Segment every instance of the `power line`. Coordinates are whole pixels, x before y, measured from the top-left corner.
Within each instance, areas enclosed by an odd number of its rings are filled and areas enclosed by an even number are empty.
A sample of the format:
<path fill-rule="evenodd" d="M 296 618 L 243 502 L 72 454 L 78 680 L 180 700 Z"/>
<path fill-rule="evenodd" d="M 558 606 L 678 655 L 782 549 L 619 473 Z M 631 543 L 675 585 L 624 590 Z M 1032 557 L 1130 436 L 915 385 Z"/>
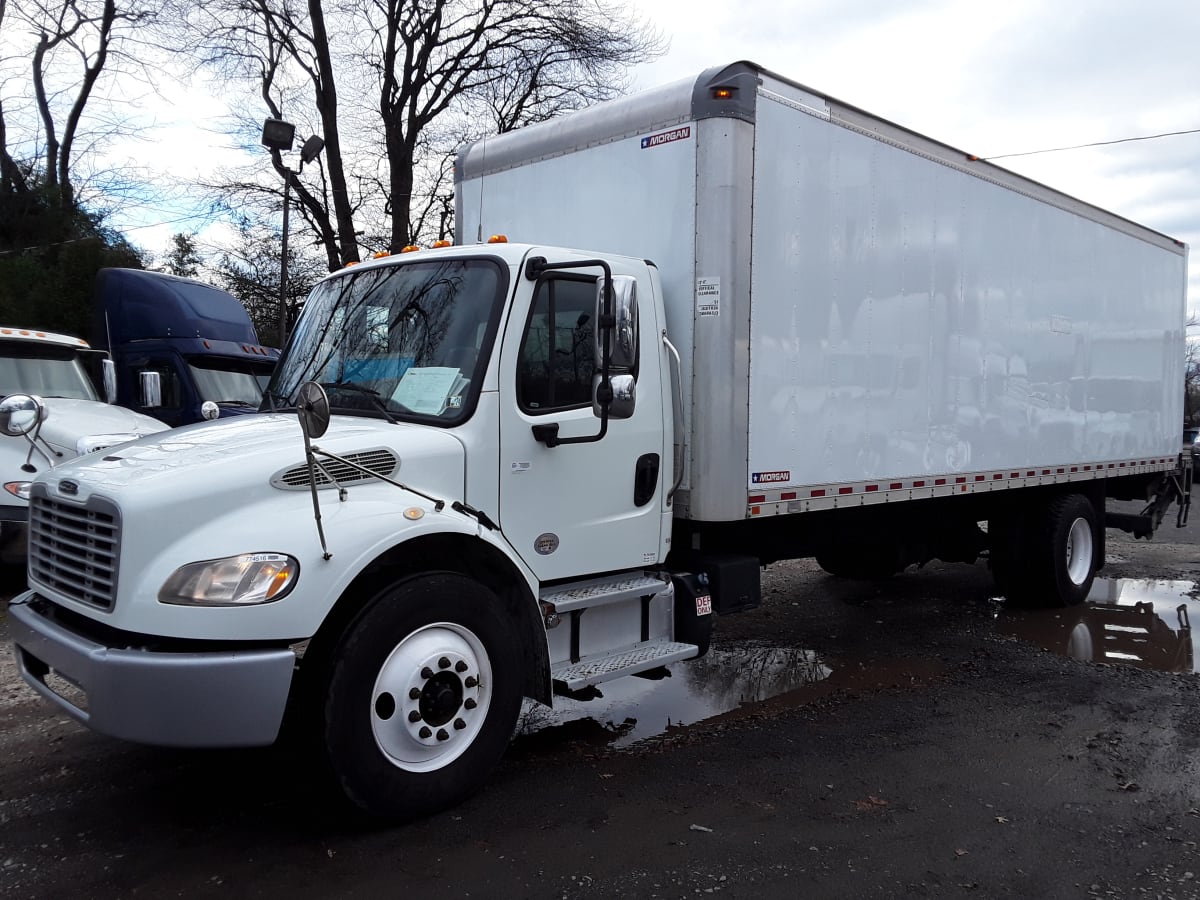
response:
<path fill-rule="evenodd" d="M 1156 139 L 1166 137 L 1200 133 L 1200 129 L 1187 130 L 1113 140 L 1093 142 L 1077 145 L 1036 150 L 996 155 L 982 158 L 986 161 L 1069 150 Z"/>

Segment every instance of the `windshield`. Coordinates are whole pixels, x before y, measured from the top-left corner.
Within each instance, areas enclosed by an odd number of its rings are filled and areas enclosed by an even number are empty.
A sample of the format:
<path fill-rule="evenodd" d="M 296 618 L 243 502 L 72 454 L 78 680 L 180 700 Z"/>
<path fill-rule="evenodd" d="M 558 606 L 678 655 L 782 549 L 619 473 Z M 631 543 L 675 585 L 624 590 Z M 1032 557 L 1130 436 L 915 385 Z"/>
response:
<path fill-rule="evenodd" d="M 248 371 L 231 371 L 208 368 L 190 364 L 189 365 L 202 400 L 209 400 L 219 403 L 259 406 L 262 398 L 262 389 L 258 380 L 254 374 Z"/>
<path fill-rule="evenodd" d="M 465 419 L 473 410 L 499 317 L 505 283 L 505 271 L 492 259 L 474 258 L 422 261 L 353 271 L 318 284 L 306 302 L 303 314 L 268 388 L 268 406 L 294 406 L 299 387 L 308 380 L 324 385 L 334 410 L 454 424 Z"/>
<path fill-rule="evenodd" d="M 0 343 L 0 397 L 16 393 L 28 393 L 42 396 L 97 401 L 99 397 L 75 353 L 68 347 L 59 348 L 15 342 Z"/>

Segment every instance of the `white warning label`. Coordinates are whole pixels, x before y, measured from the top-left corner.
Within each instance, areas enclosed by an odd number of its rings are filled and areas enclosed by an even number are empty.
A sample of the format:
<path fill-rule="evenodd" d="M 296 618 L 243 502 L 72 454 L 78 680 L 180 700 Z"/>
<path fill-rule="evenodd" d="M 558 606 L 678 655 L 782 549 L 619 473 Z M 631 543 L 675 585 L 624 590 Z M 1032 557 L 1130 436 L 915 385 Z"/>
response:
<path fill-rule="evenodd" d="M 697 277 L 696 282 L 696 289 L 695 293 L 697 314 L 701 317 L 714 317 L 720 315 L 720 278 L 701 278 Z"/>

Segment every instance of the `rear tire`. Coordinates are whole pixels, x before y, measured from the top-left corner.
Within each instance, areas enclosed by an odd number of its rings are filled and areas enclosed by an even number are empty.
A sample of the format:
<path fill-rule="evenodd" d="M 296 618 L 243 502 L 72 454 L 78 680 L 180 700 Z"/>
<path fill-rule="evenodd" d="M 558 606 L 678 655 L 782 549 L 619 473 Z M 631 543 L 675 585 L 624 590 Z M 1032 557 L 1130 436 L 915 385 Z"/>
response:
<path fill-rule="evenodd" d="M 1025 566 L 1013 591 L 1005 594 L 1014 605 L 1033 607 L 1055 607 L 1072 606 L 1082 603 L 1089 594 L 1098 566 L 1101 545 L 1098 539 L 1098 515 L 1091 501 L 1082 494 L 1069 494 L 1052 498 L 1043 509 L 1035 526 L 1026 533 Z M 1008 570 L 1014 577 L 1020 561 L 1011 558 L 999 567 L 999 573 Z M 997 575 L 998 585 L 1002 579 Z"/>
<path fill-rule="evenodd" d="M 436 573 L 401 581 L 378 594 L 352 622 L 335 650 L 324 699 L 322 745 L 326 761 L 342 793 L 351 804 L 371 816 L 398 821 L 421 817 L 453 805 L 480 788 L 506 749 L 520 710 L 521 682 L 516 644 L 497 597 L 483 585 L 454 573 Z"/>

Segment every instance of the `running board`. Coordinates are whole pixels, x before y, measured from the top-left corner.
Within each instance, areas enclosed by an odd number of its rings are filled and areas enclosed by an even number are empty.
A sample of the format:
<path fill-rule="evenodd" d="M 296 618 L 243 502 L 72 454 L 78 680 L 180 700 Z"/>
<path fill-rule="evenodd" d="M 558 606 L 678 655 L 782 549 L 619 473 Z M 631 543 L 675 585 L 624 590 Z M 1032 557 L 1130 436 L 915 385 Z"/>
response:
<path fill-rule="evenodd" d="M 552 669 L 552 679 L 563 684 L 567 690 L 574 691 L 627 675 L 635 674 L 682 660 L 695 657 L 700 653 L 697 645 L 660 640 L 643 643 L 631 648 L 608 654 L 598 654 L 573 663 L 564 663 Z"/>

